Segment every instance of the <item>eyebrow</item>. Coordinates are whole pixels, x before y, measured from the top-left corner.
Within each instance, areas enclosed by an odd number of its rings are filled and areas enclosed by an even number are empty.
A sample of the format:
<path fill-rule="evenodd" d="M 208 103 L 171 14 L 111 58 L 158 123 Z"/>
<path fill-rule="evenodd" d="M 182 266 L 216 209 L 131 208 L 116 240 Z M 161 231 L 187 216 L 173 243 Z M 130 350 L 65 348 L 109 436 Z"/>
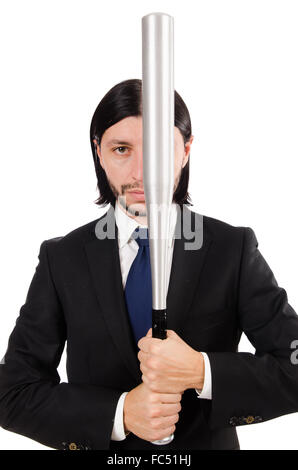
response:
<path fill-rule="evenodd" d="M 108 140 L 107 145 L 115 144 L 128 145 L 132 145 L 131 143 L 121 140 L 114 139 L 109 141 Z"/>

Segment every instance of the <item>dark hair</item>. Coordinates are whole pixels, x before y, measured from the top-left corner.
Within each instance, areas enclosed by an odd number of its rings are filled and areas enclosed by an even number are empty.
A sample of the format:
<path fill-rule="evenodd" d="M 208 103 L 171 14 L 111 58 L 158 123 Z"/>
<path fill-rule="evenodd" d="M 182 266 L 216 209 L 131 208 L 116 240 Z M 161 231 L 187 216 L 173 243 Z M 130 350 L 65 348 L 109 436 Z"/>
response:
<path fill-rule="evenodd" d="M 142 80 L 138 79 L 130 79 L 121 82 L 112 87 L 99 103 L 92 118 L 90 129 L 90 138 L 97 180 L 97 186 L 100 196 L 94 203 L 104 206 L 110 203 L 115 207 L 116 200 L 108 182 L 106 174 L 100 163 L 94 142 L 95 138 L 99 146 L 105 130 L 123 119 L 130 116 L 142 116 Z M 174 125 L 180 130 L 184 140 L 184 144 L 189 141 L 192 134 L 191 121 L 188 109 L 179 94 L 175 90 L 175 102 L 174 106 L 175 112 L 175 121 Z M 187 163 L 182 170 L 179 183 L 173 195 L 173 201 L 182 207 L 183 204 L 192 205 L 188 191 L 189 175 L 189 158 Z"/>

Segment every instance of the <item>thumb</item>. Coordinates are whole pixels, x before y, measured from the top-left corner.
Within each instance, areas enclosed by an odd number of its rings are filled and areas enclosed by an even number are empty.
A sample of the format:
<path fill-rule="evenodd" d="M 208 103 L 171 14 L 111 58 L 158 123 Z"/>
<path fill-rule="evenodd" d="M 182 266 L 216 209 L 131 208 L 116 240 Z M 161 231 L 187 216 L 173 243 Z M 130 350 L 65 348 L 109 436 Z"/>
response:
<path fill-rule="evenodd" d="M 147 333 L 146 336 L 147 337 L 152 337 L 152 328 L 150 328 Z"/>
<path fill-rule="evenodd" d="M 171 338 L 177 337 L 177 335 L 174 330 L 166 330 L 167 334 L 167 337 L 173 337 Z"/>
<path fill-rule="evenodd" d="M 167 330 L 167 337 L 170 338 L 171 338 L 177 341 L 183 341 L 177 334 L 174 330 Z"/>

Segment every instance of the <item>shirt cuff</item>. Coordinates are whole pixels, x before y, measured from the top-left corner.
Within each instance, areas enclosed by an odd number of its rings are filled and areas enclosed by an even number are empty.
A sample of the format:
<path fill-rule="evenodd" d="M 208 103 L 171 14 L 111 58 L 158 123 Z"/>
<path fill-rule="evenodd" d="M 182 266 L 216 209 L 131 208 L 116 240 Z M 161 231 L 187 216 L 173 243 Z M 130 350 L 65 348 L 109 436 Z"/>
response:
<path fill-rule="evenodd" d="M 126 396 L 128 392 L 123 392 L 119 399 L 117 406 L 114 420 L 114 424 L 111 437 L 111 440 L 118 441 L 124 440 L 129 433 L 125 433 L 124 428 L 123 416 L 124 402 Z"/>
<path fill-rule="evenodd" d="M 197 393 L 197 398 L 206 399 L 212 399 L 212 384 L 211 371 L 210 362 L 207 354 L 203 352 L 202 353 L 204 360 L 204 364 L 205 372 L 203 389 L 201 390 L 195 389 Z"/>

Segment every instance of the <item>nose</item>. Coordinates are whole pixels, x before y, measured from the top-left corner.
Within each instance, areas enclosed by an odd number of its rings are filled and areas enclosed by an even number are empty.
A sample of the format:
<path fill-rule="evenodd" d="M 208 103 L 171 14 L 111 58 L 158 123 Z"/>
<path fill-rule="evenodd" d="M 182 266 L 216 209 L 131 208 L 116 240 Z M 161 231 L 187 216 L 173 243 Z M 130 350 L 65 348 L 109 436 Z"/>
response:
<path fill-rule="evenodd" d="M 133 171 L 132 169 L 133 178 L 134 178 L 138 181 L 143 181 L 143 152 L 140 150 L 135 153 L 135 157 L 133 161 Z"/>

